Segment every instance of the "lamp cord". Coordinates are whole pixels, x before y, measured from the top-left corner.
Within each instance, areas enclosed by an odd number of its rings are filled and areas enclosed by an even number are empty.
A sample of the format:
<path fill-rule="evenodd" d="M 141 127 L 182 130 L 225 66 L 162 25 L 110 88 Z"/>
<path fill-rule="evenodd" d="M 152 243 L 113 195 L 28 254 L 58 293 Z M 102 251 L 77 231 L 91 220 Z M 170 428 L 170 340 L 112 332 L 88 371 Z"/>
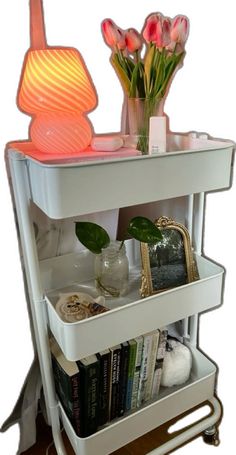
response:
<path fill-rule="evenodd" d="M 54 447 L 54 440 L 52 440 L 52 441 L 48 446 L 46 450 L 45 455 L 49 455 L 49 452 L 52 447 Z M 64 429 L 64 427 L 62 427 L 60 431 L 61 434 Z"/>

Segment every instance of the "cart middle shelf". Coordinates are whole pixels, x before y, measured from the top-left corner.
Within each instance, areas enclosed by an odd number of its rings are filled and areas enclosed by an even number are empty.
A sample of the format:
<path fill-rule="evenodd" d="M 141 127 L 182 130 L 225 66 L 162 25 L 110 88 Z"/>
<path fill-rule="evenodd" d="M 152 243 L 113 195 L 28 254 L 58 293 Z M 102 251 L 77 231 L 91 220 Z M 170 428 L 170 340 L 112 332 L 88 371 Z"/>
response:
<path fill-rule="evenodd" d="M 45 290 L 45 298 L 47 309 L 49 327 L 66 357 L 70 360 L 77 360 L 84 357 L 148 332 L 165 326 L 195 314 L 201 313 L 220 305 L 222 300 L 222 284 L 224 272 L 223 268 L 209 259 L 201 256 L 195 255 L 199 276 L 199 280 L 144 298 L 140 298 L 141 272 L 138 257 L 136 265 L 131 259 L 130 284 L 128 295 L 119 298 L 107 299 L 105 304 L 109 311 L 77 322 L 64 322 L 56 311 L 55 306 L 57 301 L 62 293 L 71 292 L 86 292 L 94 297 L 98 295 L 95 287 L 94 272 L 93 268 L 94 256 L 85 250 L 79 253 L 65 255 L 41 261 L 40 266 L 42 283 Z M 130 240 L 131 246 L 136 242 Z M 128 251 L 132 253 L 132 248 L 128 248 Z"/>

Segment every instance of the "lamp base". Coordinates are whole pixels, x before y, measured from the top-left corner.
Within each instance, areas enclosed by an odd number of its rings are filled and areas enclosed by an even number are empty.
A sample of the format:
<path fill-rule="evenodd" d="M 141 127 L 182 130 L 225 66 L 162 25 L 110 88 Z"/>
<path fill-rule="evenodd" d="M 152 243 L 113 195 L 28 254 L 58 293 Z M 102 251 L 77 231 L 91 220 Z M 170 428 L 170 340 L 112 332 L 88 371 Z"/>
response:
<path fill-rule="evenodd" d="M 85 149 L 90 145 L 92 137 L 92 129 L 89 120 L 80 113 L 49 112 L 51 113 L 45 113 L 39 114 L 33 118 L 30 127 L 30 136 L 35 147 L 43 153 L 52 154 L 70 154 L 77 153 Z"/>

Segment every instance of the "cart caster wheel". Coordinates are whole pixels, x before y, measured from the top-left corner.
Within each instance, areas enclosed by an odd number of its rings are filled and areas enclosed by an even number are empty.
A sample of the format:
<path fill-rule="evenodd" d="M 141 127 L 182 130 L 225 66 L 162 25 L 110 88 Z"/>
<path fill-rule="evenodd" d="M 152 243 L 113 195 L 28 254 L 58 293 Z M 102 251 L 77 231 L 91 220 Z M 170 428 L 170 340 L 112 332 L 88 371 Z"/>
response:
<path fill-rule="evenodd" d="M 219 446 L 220 442 L 219 437 L 219 433 L 218 429 L 214 426 L 211 427 L 204 431 L 203 435 L 203 439 L 206 444 L 209 444 L 215 446 Z"/>

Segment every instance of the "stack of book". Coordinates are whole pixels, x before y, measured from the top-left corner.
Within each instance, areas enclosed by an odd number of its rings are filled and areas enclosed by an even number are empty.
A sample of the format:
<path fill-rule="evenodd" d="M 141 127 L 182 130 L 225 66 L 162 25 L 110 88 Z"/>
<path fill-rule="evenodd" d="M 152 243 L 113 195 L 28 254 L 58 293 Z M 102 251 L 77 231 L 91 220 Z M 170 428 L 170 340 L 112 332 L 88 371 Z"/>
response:
<path fill-rule="evenodd" d="M 75 362 L 67 360 L 55 340 L 51 338 L 52 365 L 56 392 L 67 415 L 77 435 L 81 437 L 86 437 L 96 432 L 98 428 L 118 417 L 122 416 L 127 412 L 132 411 L 157 398 L 160 387 L 162 369 L 165 352 L 167 336 L 167 330 L 155 330 L 148 333 L 105 350 Z"/>

